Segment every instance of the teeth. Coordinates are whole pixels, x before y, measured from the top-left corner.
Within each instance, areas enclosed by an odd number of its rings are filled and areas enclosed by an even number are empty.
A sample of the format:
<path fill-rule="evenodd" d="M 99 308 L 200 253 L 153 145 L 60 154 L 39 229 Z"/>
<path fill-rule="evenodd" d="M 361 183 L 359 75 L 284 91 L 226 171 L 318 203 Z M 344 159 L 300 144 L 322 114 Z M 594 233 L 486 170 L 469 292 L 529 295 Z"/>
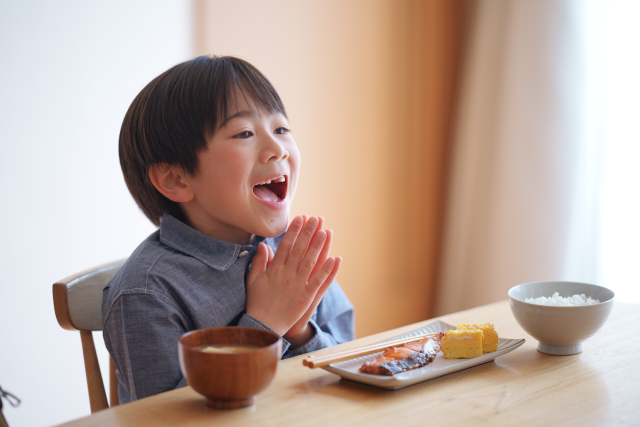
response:
<path fill-rule="evenodd" d="M 266 180 L 261 182 L 255 185 L 264 185 L 269 184 L 273 182 L 277 183 L 279 182 L 283 182 L 285 181 L 285 177 L 283 176 L 270 180 Z"/>

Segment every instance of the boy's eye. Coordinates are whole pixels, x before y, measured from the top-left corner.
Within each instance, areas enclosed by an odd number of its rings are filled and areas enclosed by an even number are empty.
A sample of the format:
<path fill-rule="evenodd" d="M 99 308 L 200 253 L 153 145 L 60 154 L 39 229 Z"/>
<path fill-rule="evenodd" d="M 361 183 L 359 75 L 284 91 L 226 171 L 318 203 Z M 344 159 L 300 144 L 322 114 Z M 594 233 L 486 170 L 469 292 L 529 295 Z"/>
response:
<path fill-rule="evenodd" d="M 279 127 L 273 132 L 276 134 L 285 134 L 289 132 L 289 129 L 285 127 Z"/>
<path fill-rule="evenodd" d="M 234 136 L 234 138 L 245 139 L 250 137 L 254 135 L 253 134 L 251 131 L 244 131 Z"/>

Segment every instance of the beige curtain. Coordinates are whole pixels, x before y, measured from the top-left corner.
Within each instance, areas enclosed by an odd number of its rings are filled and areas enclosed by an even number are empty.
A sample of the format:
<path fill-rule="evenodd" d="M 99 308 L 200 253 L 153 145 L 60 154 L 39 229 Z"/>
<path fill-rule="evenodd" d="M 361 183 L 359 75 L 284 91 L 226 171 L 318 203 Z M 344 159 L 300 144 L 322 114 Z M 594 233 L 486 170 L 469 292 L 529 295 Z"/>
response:
<path fill-rule="evenodd" d="M 550 0 L 481 0 L 474 4 L 456 127 L 439 283 L 435 313 L 442 314 L 505 299 L 509 288 L 520 283 L 542 280 L 562 280 L 593 281 L 595 277 L 597 191 L 591 168 L 597 153 L 591 140 L 587 123 L 585 82 L 587 77 L 585 39 L 579 2 Z"/>

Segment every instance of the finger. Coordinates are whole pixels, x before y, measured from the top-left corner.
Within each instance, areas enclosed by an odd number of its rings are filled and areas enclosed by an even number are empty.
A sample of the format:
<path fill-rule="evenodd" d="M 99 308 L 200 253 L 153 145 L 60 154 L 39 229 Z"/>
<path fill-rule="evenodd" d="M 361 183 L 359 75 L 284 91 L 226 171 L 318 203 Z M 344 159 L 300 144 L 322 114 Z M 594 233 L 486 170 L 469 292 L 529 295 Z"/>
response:
<path fill-rule="evenodd" d="M 319 260 L 318 258 L 324 246 L 327 236 L 326 231 L 322 230 L 318 232 L 316 237 L 311 244 L 298 269 L 299 276 L 305 280 L 306 284 L 311 277 L 311 273 L 318 264 Z M 320 265 L 324 264 L 325 258 Z"/>
<path fill-rule="evenodd" d="M 247 286 L 251 286 L 256 278 L 266 270 L 267 264 L 269 256 L 269 250 L 267 245 L 262 242 L 260 242 L 253 258 L 249 273 L 248 273 L 246 282 Z"/>
<path fill-rule="evenodd" d="M 325 281 L 322 286 L 322 289 L 326 287 L 325 292 L 328 289 L 335 279 L 340 269 L 343 260 L 342 257 L 335 257 L 335 263 L 331 273 L 325 280 Z"/>
<path fill-rule="evenodd" d="M 297 271 L 301 261 L 309 246 L 309 244 L 315 232 L 318 223 L 318 219 L 314 217 L 311 217 L 300 232 L 296 240 L 291 249 L 287 264 L 293 271 Z M 317 259 L 317 254 L 315 256 Z"/>
<path fill-rule="evenodd" d="M 303 221 L 302 224 L 301 228 L 302 227 L 303 229 L 306 224 L 309 218 L 307 215 L 301 215 L 302 221 Z"/>
<path fill-rule="evenodd" d="M 314 299 L 314 303 L 319 303 L 318 296 L 321 298 L 333 282 L 339 271 L 342 261 L 342 257 L 330 257 L 327 261 L 317 275 L 312 280 L 309 284 L 311 293 L 315 288 L 319 288 L 315 291 L 317 296 Z"/>
<path fill-rule="evenodd" d="M 315 294 L 311 305 L 315 308 L 322 298 L 330 286 L 338 272 L 341 261 L 341 258 L 337 257 L 337 258 L 330 257 L 323 265 L 318 273 L 309 283 L 307 287 L 307 291 Z"/>
<path fill-rule="evenodd" d="M 322 299 L 324 295 L 328 290 L 335 279 L 339 271 L 342 261 L 342 257 L 334 257 L 335 262 L 331 272 L 325 279 L 317 291 L 312 304 L 313 309 L 311 315 Z M 329 268 L 329 266 L 326 267 Z"/>
<path fill-rule="evenodd" d="M 306 225 L 309 218 L 308 215 L 302 215 L 304 221 L 303 226 L 303 230 L 305 225 Z"/>
<path fill-rule="evenodd" d="M 324 218 L 322 217 L 317 217 L 319 221 L 318 225 L 316 229 L 316 231 L 313 236 L 312 241 L 313 243 L 313 239 L 314 237 L 315 239 L 315 233 L 317 233 L 317 231 L 319 231 L 323 229 L 324 222 Z M 306 253 L 305 254 L 306 256 Z"/>
<path fill-rule="evenodd" d="M 335 276 L 333 273 L 336 269 L 335 263 L 338 263 L 337 259 L 332 259 L 325 265 L 322 266 L 327 268 L 324 272 L 320 269 L 321 276 L 319 276 L 307 287 L 309 292 L 314 292 L 311 288 L 317 285 L 317 283 L 321 283 L 321 286 L 317 289 L 315 289 L 315 293 L 313 300 L 304 314 L 300 318 L 297 323 L 301 323 L 306 324 L 312 317 L 314 312 L 332 283 Z M 325 273 L 330 272 L 326 277 L 324 283 L 320 282 Z M 337 269 L 339 269 L 338 265 Z"/>
<path fill-rule="evenodd" d="M 298 237 L 298 233 L 299 234 L 304 224 L 304 217 L 300 216 L 296 216 L 291 223 L 287 231 L 281 241 L 272 261 L 278 264 L 283 264 L 287 262 L 291 250 Z"/>
<path fill-rule="evenodd" d="M 269 254 L 268 253 L 267 267 L 270 265 L 273 260 L 274 256 L 274 253 L 272 248 L 270 247 L 272 246 L 267 245 L 268 250 Z"/>
<path fill-rule="evenodd" d="M 332 239 L 332 230 L 325 230 L 327 236 L 323 246 L 322 250 L 310 275 L 310 277 L 315 276 L 321 267 L 328 258 L 330 251 Z"/>
<path fill-rule="evenodd" d="M 311 272 L 318 261 L 318 257 L 321 252 L 326 240 L 326 232 L 322 230 L 317 233 L 315 238 L 308 248 L 307 252 L 297 268 L 297 276 L 306 283 L 309 281 Z"/>

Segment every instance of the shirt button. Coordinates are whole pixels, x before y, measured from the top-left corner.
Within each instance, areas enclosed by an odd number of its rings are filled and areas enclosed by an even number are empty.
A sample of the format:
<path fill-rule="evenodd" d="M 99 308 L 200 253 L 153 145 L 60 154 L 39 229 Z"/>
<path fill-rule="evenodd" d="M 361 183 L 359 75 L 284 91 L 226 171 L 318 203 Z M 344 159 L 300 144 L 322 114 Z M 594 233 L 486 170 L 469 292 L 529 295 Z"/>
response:
<path fill-rule="evenodd" d="M 245 251 L 247 250 L 240 252 L 238 256 L 240 258 L 246 256 L 249 252 L 250 251 Z"/>

